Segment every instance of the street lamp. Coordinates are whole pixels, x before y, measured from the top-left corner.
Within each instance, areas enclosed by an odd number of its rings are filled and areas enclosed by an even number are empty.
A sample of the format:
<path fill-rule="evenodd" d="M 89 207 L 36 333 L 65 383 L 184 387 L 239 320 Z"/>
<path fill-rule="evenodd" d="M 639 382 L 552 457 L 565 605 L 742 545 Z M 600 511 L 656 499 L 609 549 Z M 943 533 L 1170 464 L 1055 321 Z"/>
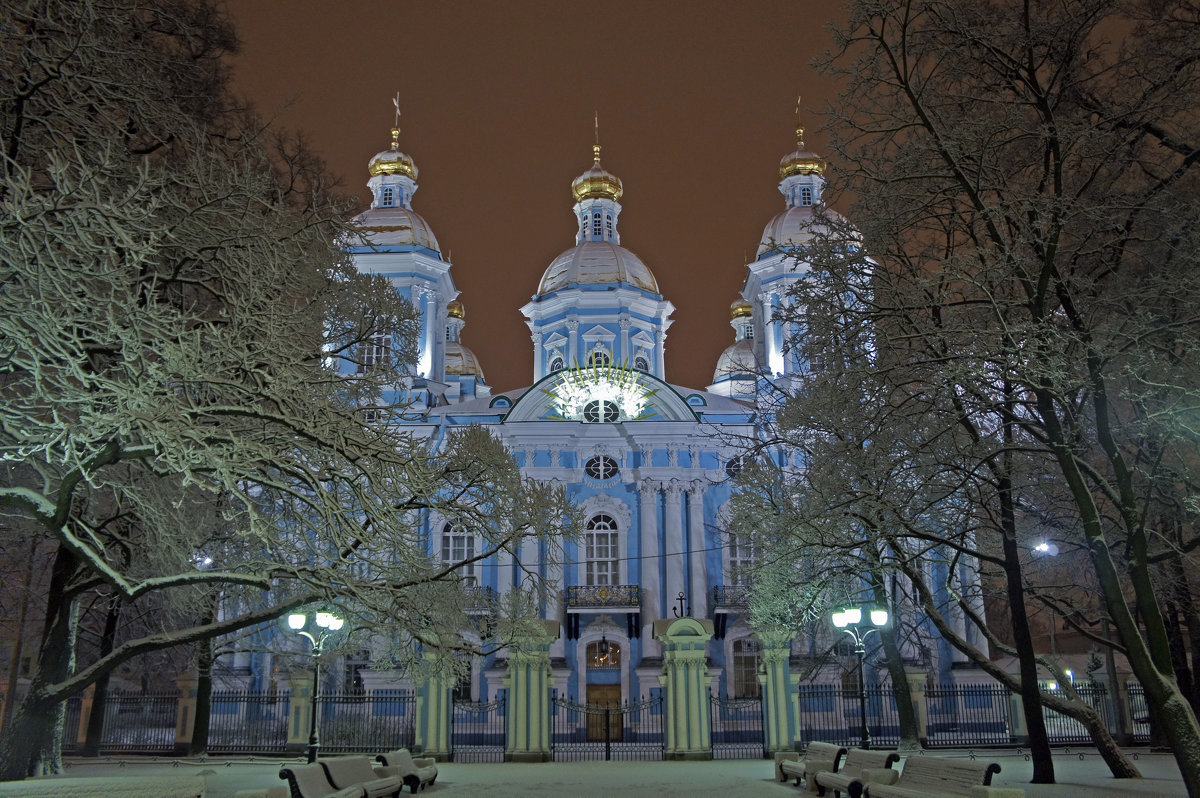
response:
<path fill-rule="evenodd" d="M 860 744 L 863 749 L 870 749 L 870 739 L 866 716 L 865 653 L 865 641 L 868 635 L 887 625 L 889 618 L 886 609 L 870 608 L 866 610 L 869 619 L 864 619 L 864 607 L 849 607 L 832 613 L 832 621 L 834 626 L 850 634 L 854 641 L 859 670 L 859 694 L 861 727 L 860 731 L 861 739 Z"/>
<path fill-rule="evenodd" d="M 304 628 L 308 625 L 308 617 L 303 613 L 290 614 L 287 621 L 290 628 L 308 640 L 312 646 L 313 666 L 313 681 L 310 720 L 310 733 L 307 752 L 307 762 L 311 764 L 316 761 L 319 747 L 318 726 L 318 717 L 319 705 L 317 699 L 320 674 L 320 657 L 322 647 L 330 633 L 341 629 L 345 621 L 329 612 L 317 612 L 314 619 L 316 634 L 311 633 Z"/>

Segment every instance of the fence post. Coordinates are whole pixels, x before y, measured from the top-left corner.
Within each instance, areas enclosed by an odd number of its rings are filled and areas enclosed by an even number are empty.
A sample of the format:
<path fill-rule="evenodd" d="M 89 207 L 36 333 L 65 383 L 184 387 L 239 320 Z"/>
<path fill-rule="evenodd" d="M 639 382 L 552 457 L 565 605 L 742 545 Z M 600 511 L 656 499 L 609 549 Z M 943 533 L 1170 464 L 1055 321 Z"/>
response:
<path fill-rule="evenodd" d="M 452 757 L 451 728 L 453 705 L 452 691 L 454 686 L 442 670 L 435 654 L 430 654 L 429 658 L 430 674 L 416 687 L 414 749 L 426 757 L 441 761 L 449 761 Z"/>
<path fill-rule="evenodd" d="M 81 693 L 80 709 L 77 728 L 75 730 L 75 739 L 78 746 L 82 746 L 86 743 L 87 735 L 87 731 L 94 702 L 95 685 L 91 684 Z M 101 735 L 103 738 L 103 726 Z M 68 730 L 64 730 L 64 735 L 67 731 Z"/>
<path fill-rule="evenodd" d="M 182 756 L 188 753 L 194 732 L 197 697 L 198 676 L 191 674 L 183 674 L 176 678 L 179 694 L 178 698 L 177 723 L 175 732 L 174 751 L 175 755 Z"/>
<path fill-rule="evenodd" d="M 799 674 L 790 674 L 789 663 L 793 633 L 789 630 L 756 631 L 760 644 L 762 671 L 757 678 L 762 685 L 764 746 L 767 755 L 772 755 L 777 752 L 798 750 L 800 745 L 799 732 L 799 697 L 798 692 Z"/>
<path fill-rule="evenodd" d="M 1022 698 L 1020 693 L 1010 692 L 1008 696 L 1010 709 L 1009 713 L 1011 722 L 1010 735 L 1012 742 L 1023 746 L 1029 744 L 1030 737 Z"/>
<path fill-rule="evenodd" d="M 313 699 L 313 672 L 305 670 L 291 672 L 286 676 L 290 689 L 290 716 L 287 728 L 286 751 L 298 753 L 307 750 Z"/>
<path fill-rule="evenodd" d="M 548 649 L 560 633 L 558 621 L 543 621 L 539 623 L 531 623 L 517 635 L 509 646 L 508 670 L 502 681 L 506 689 L 506 710 L 505 761 L 528 762 L 552 761 L 553 755 L 550 744 L 552 674 Z"/>
<path fill-rule="evenodd" d="M 925 689 L 929 674 L 922 668 L 905 667 L 905 677 L 915 716 L 916 731 L 920 745 L 926 747 L 928 736 L 928 705 Z"/>
<path fill-rule="evenodd" d="M 711 725 L 708 696 L 712 679 L 707 669 L 707 644 L 713 635 L 713 621 L 684 617 L 675 620 L 661 619 L 654 622 L 654 637 L 661 644 L 663 652 L 663 674 L 659 677 L 665 696 L 664 759 L 712 760 Z"/>

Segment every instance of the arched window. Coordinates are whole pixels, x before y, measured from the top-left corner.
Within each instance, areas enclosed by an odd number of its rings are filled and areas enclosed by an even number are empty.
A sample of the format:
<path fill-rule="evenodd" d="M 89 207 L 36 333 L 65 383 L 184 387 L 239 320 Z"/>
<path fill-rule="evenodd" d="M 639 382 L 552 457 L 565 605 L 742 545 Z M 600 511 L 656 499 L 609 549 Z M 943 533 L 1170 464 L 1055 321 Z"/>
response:
<path fill-rule="evenodd" d="M 644 356 L 640 355 L 635 358 L 634 365 L 635 369 L 645 372 L 650 370 L 648 359 Z"/>
<path fill-rule="evenodd" d="M 594 237 L 598 239 L 602 234 L 602 219 L 601 215 L 598 211 L 593 214 L 593 227 L 592 232 Z"/>
<path fill-rule="evenodd" d="M 803 206 L 809 206 L 813 204 L 813 196 L 812 187 L 801 187 L 800 194 L 800 204 Z"/>
<path fill-rule="evenodd" d="M 615 423 L 619 418 L 619 410 L 616 404 L 610 400 L 601 399 L 588 402 L 583 408 L 583 421 L 590 423 Z"/>
<path fill-rule="evenodd" d="M 605 585 L 616 585 L 619 581 L 618 554 L 618 527 L 616 521 L 611 516 L 602 513 L 593 516 L 586 522 L 584 539 L 585 579 L 588 586 Z"/>
<path fill-rule="evenodd" d="M 382 191 L 381 206 L 386 207 L 391 207 L 394 205 L 395 197 L 395 192 L 393 187 L 389 186 L 385 186 Z"/>
<path fill-rule="evenodd" d="M 444 567 L 449 567 L 461 562 L 474 558 L 476 554 L 475 536 L 448 523 L 443 526 L 441 538 L 441 562 Z M 456 572 L 465 580 L 472 584 L 476 581 L 476 562 L 468 562 L 456 568 Z"/>
<path fill-rule="evenodd" d="M 563 357 L 557 356 L 551 359 L 549 366 L 549 371 L 552 373 L 564 369 L 564 362 Z"/>
<path fill-rule="evenodd" d="M 588 354 L 587 363 L 588 366 L 607 366 L 611 361 L 609 354 L 605 351 L 601 349 L 597 349 Z"/>
<path fill-rule="evenodd" d="M 601 481 L 605 481 L 614 478 L 619 472 L 619 464 L 614 458 L 600 455 L 589 459 L 585 464 L 585 473 L 592 478 Z"/>
<path fill-rule="evenodd" d="M 614 231 L 613 220 L 611 214 L 606 214 L 605 218 L 606 222 L 606 230 L 607 236 L 610 240 L 613 236 Z"/>
<path fill-rule="evenodd" d="M 586 651 L 586 669 L 591 670 L 600 670 L 621 667 L 621 649 L 619 644 L 602 639 L 588 644 Z"/>
<path fill-rule="evenodd" d="M 733 678 L 732 682 L 733 698 L 752 698 L 759 697 L 761 689 L 757 676 L 760 660 L 760 653 L 758 644 L 754 639 L 745 638 L 734 641 L 732 648 L 733 666 Z"/>

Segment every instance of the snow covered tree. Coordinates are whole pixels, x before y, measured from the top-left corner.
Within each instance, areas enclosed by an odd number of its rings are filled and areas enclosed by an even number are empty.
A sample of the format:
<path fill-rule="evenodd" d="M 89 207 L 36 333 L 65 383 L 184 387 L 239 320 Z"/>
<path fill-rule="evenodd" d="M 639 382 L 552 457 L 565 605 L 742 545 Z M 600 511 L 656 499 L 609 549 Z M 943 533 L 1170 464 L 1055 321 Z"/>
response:
<path fill-rule="evenodd" d="M 412 657 L 414 646 L 465 645 L 440 629 L 468 627 L 456 565 L 431 556 L 425 526 L 431 514 L 468 526 L 486 542 L 476 559 L 519 545 L 521 538 L 569 532 L 577 519 L 562 491 L 525 480 L 502 445 L 482 429 L 464 430 L 436 443 L 387 423 L 387 414 L 362 415 L 385 386 L 402 384 L 412 352 L 413 310 L 383 278 L 359 275 L 336 244 L 354 234 L 343 222 L 350 205 L 333 194 L 322 165 L 299 138 L 270 132 L 228 98 L 222 58 L 237 42 L 227 20 L 209 3 L 186 0 L 29 0 L 6 4 L 0 29 L 0 135 L 3 139 L 0 217 L 0 454 L 6 465 L 0 510 L 54 545 L 43 632 L 30 687 L 0 739 L 0 780 L 58 768 L 56 722 L 64 699 L 141 652 L 203 640 L 270 622 L 298 605 L 334 602 L 354 625 L 410 644 L 397 658 Z M 160 624 L 77 659 L 76 632 L 81 600 L 99 591 L 123 605 L 122 614 L 152 610 Z M 354 366 L 363 346 L 379 335 L 391 337 L 390 360 L 360 372 Z M 215 615 L 202 611 L 212 595 L 220 602 Z"/>
<path fill-rule="evenodd" d="M 1195 572 L 1184 565 L 1196 542 L 1198 458 L 1195 410 L 1200 393 L 1200 284 L 1195 279 L 1200 253 L 1200 207 L 1194 118 L 1200 99 L 1200 8 L 1193 2 L 1085 0 L 1076 4 L 998 3 L 981 0 L 865 0 L 851 4 L 850 21 L 824 65 L 847 85 L 829 120 L 864 247 L 879 263 L 844 283 L 847 290 L 870 280 L 850 321 L 875 335 L 875 356 L 849 364 L 869 374 L 889 407 L 910 407 L 911 450 L 943 438 L 975 462 L 976 486 L 988 485 L 997 523 L 1003 546 L 1017 546 L 1016 519 L 1048 505 L 1069 507 L 1063 534 L 1077 535 L 1094 571 L 1103 617 L 1144 688 L 1154 720 L 1168 738 L 1191 794 L 1200 794 L 1200 724 L 1177 675 L 1158 574 Z M 1038 492 L 1044 496 L 1031 506 L 1018 503 Z M 1010 566 L 1019 552 L 1004 550 Z M 1019 570 L 1007 573 L 1018 589 Z"/>

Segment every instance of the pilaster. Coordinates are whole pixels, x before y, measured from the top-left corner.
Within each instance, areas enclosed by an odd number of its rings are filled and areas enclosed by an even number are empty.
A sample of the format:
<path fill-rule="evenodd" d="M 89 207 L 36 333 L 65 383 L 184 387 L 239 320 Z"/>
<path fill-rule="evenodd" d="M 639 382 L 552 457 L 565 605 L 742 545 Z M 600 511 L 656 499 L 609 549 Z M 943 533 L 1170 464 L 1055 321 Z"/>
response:
<path fill-rule="evenodd" d="M 688 484 L 688 530 L 690 583 L 691 589 L 688 597 L 693 617 L 708 617 L 707 596 L 707 572 L 705 566 L 706 551 L 703 498 L 704 483 L 700 480 L 694 480 Z"/>
<path fill-rule="evenodd" d="M 559 624 L 555 621 L 532 621 L 515 636 L 508 646 L 508 672 L 502 680 L 507 690 L 506 711 L 506 761 L 529 762 L 552 761 L 553 755 L 550 746 L 551 716 L 551 689 L 553 685 L 549 652 L 550 646 L 558 638 Z"/>
<path fill-rule="evenodd" d="M 681 592 L 685 592 L 684 530 L 682 520 L 682 499 L 683 485 L 677 480 L 673 479 L 664 486 L 665 505 L 664 516 L 664 535 L 666 586 L 666 601 L 671 604 Z"/>
<path fill-rule="evenodd" d="M 655 619 L 659 618 L 662 614 L 660 602 L 660 553 L 658 549 L 657 518 L 657 500 L 659 489 L 659 482 L 643 478 L 638 484 L 640 502 L 639 509 L 640 560 L 641 611 L 647 627 L 651 627 Z M 657 643 L 652 643 L 652 628 L 648 628 L 642 635 L 645 656 L 657 653 L 650 650 Z M 650 452 L 646 452 L 643 457 L 648 457 Z"/>
<path fill-rule="evenodd" d="M 176 681 L 179 693 L 174 745 L 175 755 L 187 755 L 193 737 L 197 699 L 197 689 L 198 679 L 196 675 L 190 674 L 179 675 Z"/>
<path fill-rule="evenodd" d="M 779 630 L 775 631 L 760 631 L 755 634 L 760 644 L 761 668 L 759 681 L 762 686 L 764 743 L 767 753 L 796 750 L 799 741 L 799 715 L 798 690 L 799 674 L 791 674 L 789 664 L 793 632 Z"/>
<path fill-rule="evenodd" d="M 423 756 L 440 761 L 449 761 L 452 757 L 451 734 L 453 680 L 447 674 L 444 667 L 437 662 L 438 654 L 429 654 L 428 671 L 416 688 L 414 750 Z"/>
<path fill-rule="evenodd" d="M 290 717 L 288 723 L 286 748 L 291 751 L 303 751 L 308 743 L 313 706 L 313 672 L 305 670 L 289 672 L 287 679 L 290 687 Z"/>

